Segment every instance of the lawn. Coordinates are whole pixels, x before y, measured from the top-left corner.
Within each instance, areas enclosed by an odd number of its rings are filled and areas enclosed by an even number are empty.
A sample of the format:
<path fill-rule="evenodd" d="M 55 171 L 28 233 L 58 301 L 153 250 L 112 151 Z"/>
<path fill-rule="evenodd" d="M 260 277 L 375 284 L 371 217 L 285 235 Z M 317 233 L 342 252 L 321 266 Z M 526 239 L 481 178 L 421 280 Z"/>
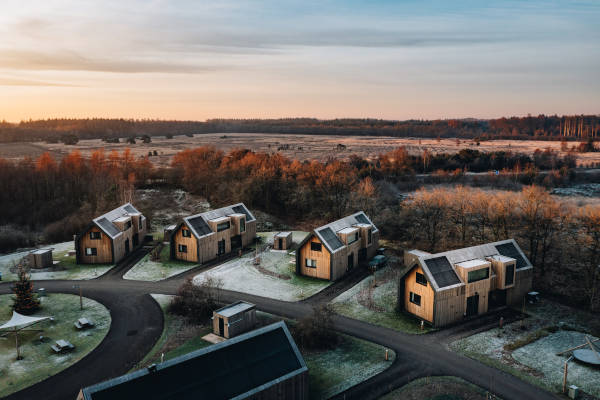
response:
<path fill-rule="evenodd" d="M 223 283 L 223 289 L 242 292 L 285 301 L 296 301 L 304 299 L 317 293 L 333 283 L 332 282 L 303 276 L 298 276 L 295 272 L 295 258 L 293 254 L 293 249 L 289 251 L 281 251 L 269 249 L 264 249 L 259 252 L 260 265 L 256 266 L 253 262 L 255 254 L 251 253 L 229 261 L 215 268 L 195 276 L 194 281 L 199 283 L 210 276 Z M 293 232 L 293 241 L 295 245 L 306 236 L 307 232 Z M 265 243 L 272 239 L 273 232 L 259 233 L 259 237 L 263 235 Z"/>
<path fill-rule="evenodd" d="M 154 261 L 150 260 L 150 254 L 145 255 L 139 262 L 124 275 L 124 279 L 146 281 L 160 281 L 187 271 L 199 265 L 200 264 L 176 260 L 170 260 L 170 244 L 165 244 L 160 253 L 160 261 Z"/>
<path fill-rule="evenodd" d="M 41 248 L 53 248 L 53 259 L 61 262 L 52 268 L 40 269 L 41 270 L 33 269 L 29 272 L 32 280 L 64 279 L 77 280 L 93 279 L 104 274 L 114 266 L 110 264 L 76 264 L 75 260 L 75 256 L 69 256 L 68 252 L 74 250 L 74 244 L 72 241 L 40 247 Z M 23 251 L 0 256 L 0 272 L 3 281 L 13 281 L 17 280 L 17 275 L 14 267 L 20 259 L 31 251 Z"/>
<path fill-rule="evenodd" d="M 303 357 L 309 369 L 309 390 L 311 399 L 327 399 L 387 369 L 392 363 L 395 357 L 395 353 L 389 349 L 389 361 L 385 361 L 385 347 L 376 344 L 348 336 L 342 335 L 340 343 L 335 349 L 318 352 L 310 352 L 302 351 Z"/>
<path fill-rule="evenodd" d="M 79 297 L 74 295 L 61 294 L 50 294 L 41 298 L 42 308 L 34 315 L 41 316 L 52 316 L 55 321 L 44 321 L 31 328 L 43 329 L 43 332 L 23 332 L 19 337 L 22 360 L 16 361 L 14 334 L 0 338 L 0 398 L 32 385 L 61 371 L 80 360 L 100 344 L 108 332 L 111 320 L 109 311 L 99 303 L 87 298 L 83 298 L 83 310 L 80 310 Z M 9 320 L 12 314 L 11 303 L 11 295 L 0 295 L 0 324 Z M 71 342 L 76 347 L 72 352 L 59 355 L 53 353 L 49 346 L 59 339 L 63 339 Z M 96 324 L 95 328 L 79 331 L 72 325 L 80 317 L 86 317 Z M 45 337 L 43 344 L 39 339 L 40 334 Z"/>
<path fill-rule="evenodd" d="M 459 378 L 448 376 L 443 376 L 439 377 L 433 377 L 419 378 L 400 388 L 380 398 L 380 400 L 475 400 L 485 400 L 487 399 L 485 390 L 477 386 L 467 382 Z"/>
<path fill-rule="evenodd" d="M 377 325 L 409 333 L 417 334 L 429 332 L 431 328 L 426 325 L 424 330 L 420 330 L 420 320 L 408 314 L 396 311 L 397 291 L 397 270 L 390 266 L 380 270 L 364 279 L 354 286 L 334 299 L 331 304 L 336 312 L 342 315 Z"/>

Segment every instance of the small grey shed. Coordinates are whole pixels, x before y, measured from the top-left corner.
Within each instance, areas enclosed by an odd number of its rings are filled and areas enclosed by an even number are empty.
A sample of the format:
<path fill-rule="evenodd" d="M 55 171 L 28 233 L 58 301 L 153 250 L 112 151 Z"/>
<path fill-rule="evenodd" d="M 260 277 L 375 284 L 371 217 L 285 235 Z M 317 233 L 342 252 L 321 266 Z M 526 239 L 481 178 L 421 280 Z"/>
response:
<path fill-rule="evenodd" d="M 213 312 L 213 330 L 214 334 L 227 338 L 231 338 L 253 329 L 256 324 L 256 305 L 242 301 L 238 301 Z"/>
<path fill-rule="evenodd" d="M 291 248 L 292 244 L 292 232 L 280 232 L 274 235 L 273 249 L 277 250 L 287 250 Z"/>

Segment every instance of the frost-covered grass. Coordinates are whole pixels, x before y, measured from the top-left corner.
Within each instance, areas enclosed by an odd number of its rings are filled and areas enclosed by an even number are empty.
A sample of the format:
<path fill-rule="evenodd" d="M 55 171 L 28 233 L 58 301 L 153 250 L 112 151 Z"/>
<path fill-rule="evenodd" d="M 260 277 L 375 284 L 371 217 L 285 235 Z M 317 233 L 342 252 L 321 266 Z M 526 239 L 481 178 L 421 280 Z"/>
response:
<path fill-rule="evenodd" d="M 146 281 L 159 281 L 184 272 L 198 266 L 198 264 L 184 261 L 170 259 L 170 244 L 165 244 L 160 253 L 160 261 L 154 261 L 150 260 L 150 254 L 148 254 L 142 258 L 139 262 L 124 275 L 124 279 Z"/>
<path fill-rule="evenodd" d="M 0 397 L 21 390 L 53 375 L 76 363 L 100 344 L 108 332 L 111 320 L 109 311 L 99 303 L 87 298 L 83 299 L 83 310 L 80 310 L 79 297 L 74 295 L 61 294 L 51 294 L 41 298 L 42 308 L 33 315 L 40 316 L 54 316 L 54 322 L 44 321 L 32 327 L 32 329 L 43 329 L 43 332 L 23 332 L 19 335 L 20 349 L 23 360 L 16 361 L 15 339 L 13 334 L 0 338 Z M 12 314 L 11 302 L 11 295 L 0 295 L 0 324 L 9 320 Z M 50 347 L 55 341 L 60 339 L 68 340 L 76 347 L 72 352 L 61 354 L 55 354 Z M 78 331 L 73 325 L 75 321 L 81 317 L 85 317 L 93 321 L 96 326 L 86 330 Z M 41 334 L 49 340 L 42 343 L 38 340 Z"/>
<path fill-rule="evenodd" d="M 68 252 L 74 250 L 74 241 L 66 242 L 39 247 L 42 248 L 53 248 L 53 259 L 61 262 L 54 267 L 48 268 L 41 270 L 31 269 L 30 274 L 32 280 L 65 279 L 78 280 L 92 279 L 102 275 L 112 268 L 114 265 L 106 264 L 76 264 L 75 260 L 75 256 L 69 256 Z M 31 250 L 8 254 L 0 257 L 0 272 L 4 281 L 15 281 L 18 277 L 11 269 L 20 259 L 28 254 Z"/>
<path fill-rule="evenodd" d="M 380 398 L 380 400 L 420 400 L 424 399 L 447 400 L 486 400 L 486 391 L 479 387 L 456 377 L 448 376 L 442 376 L 440 377 L 433 377 L 419 378 L 400 388 Z"/>
<path fill-rule="evenodd" d="M 542 373 L 542 378 L 548 386 L 552 386 L 556 391 L 561 390 L 562 386 L 563 373 L 562 368 L 566 360 L 570 355 L 557 356 L 556 353 L 585 343 L 585 334 L 579 332 L 562 330 L 542 338 L 532 343 L 518 349 L 512 353 L 513 358 L 522 364 Z M 600 369 L 574 361 L 569 363 L 568 372 L 568 385 L 574 384 L 579 387 L 589 394 L 600 397 Z M 591 341 L 596 338 L 590 337 Z"/>
<path fill-rule="evenodd" d="M 369 276 L 351 288 L 334 299 L 331 304 L 336 312 L 342 315 L 374 324 L 409 333 L 426 333 L 432 329 L 426 326 L 424 330 L 420 330 L 420 320 L 408 314 L 396 311 L 397 295 L 397 273 L 390 267 L 386 267 Z"/>
<path fill-rule="evenodd" d="M 351 387 L 383 371 L 391 365 L 395 357 L 395 353 L 389 349 L 389 361 L 385 361 L 385 347 L 376 344 L 347 336 L 341 336 L 340 344 L 335 349 L 321 352 L 306 352 L 302 354 L 309 370 L 309 390 L 311 399 L 326 399 Z"/>
<path fill-rule="evenodd" d="M 242 292 L 285 301 L 297 301 L 312 296 L 328 286 L 333 282 L 296 275 L 293 256 L 287 251 L 280 251 L 269 250 L 258 253 L 261 260 L 260 267 L 272 274 L 259 270 L 253 263 L 254 253 L 247 254 L 240 258 L 236 258 L 208 271 L 202 273 L 194 277 L 194 282 L 199 283 L 209 276 L 221 281 L 224 289 Z"/>

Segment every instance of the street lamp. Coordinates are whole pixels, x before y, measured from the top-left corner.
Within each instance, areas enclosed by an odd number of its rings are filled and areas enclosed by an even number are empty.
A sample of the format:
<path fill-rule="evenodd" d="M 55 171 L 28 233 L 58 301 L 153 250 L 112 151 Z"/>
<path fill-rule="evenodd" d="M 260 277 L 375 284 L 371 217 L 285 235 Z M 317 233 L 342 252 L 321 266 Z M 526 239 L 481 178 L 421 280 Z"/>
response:
<path fill-rule="evenodd" d="M 82 289 L 80 285 L 73 285 L 72 287 L 75 289 L 79 289 L 80 305 L 80 310 L 83 310 L 82 297 Z"/>

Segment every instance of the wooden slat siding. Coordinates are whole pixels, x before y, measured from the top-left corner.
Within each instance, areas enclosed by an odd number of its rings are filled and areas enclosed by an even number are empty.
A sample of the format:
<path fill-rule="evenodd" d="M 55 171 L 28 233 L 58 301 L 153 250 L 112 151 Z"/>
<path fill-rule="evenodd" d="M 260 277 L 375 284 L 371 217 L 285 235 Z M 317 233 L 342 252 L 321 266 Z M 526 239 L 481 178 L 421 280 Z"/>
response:
<path fill-rule="evenodd" d="M 260 392 L 248 397 L 248 399 L 255 400 L 308 400 L 308 370 L 278 383 Z"/>
<path fill-rule="evenodd" d="M 512 277 L 514 278 L 512 285 L 505 286 L 506 267 L 512 264 L 516 271 L 516 262 L 512 262 L 504 263 L 500 261 L 496 260 L 492 260 L 492 264 L 497 277 L 495 282 L 495 286 L 492 286 L 492 288 L 501 289 L 506 289 L 514 287 L 516 280 L 516 276 Z"/>
<path fill-rule="evenodd" d="M 81 236 L 79 254 L 81 264 L 82 263 L 88 264 L 101 263 L 112 263 L 112 254 L 111 239 L 96 226 L 92 226 Z M 97 256 L 87 256 L 84 249 L 89 248 L 97 248 Z M 95 240 L 90 239 L 90 232 L 101 232 L 101 239 Z"/>
<path fill-rule="evenodd" d="M 253 329 L 256 324 L 256 309 L 251 309 L 241 313 L 240 313 L 230 317 L 224 317 L 218 314 L 214 314 L 213 323 L 213 333 L 219 336 L 219 319 L 223 318 L 224 324 L 224 338 L 232 338 Z M 241 318 L 240 322 L 232 323 L 237 320 Z M 227 326 L 231 321 L 232 325 Z"/>
<path fill-rule="evenodd" d="M 298 251 L 300 252 L 300 259 L 301 265 L 300 269 L 302 275 L 323 279 L 331 280 L 330 271 L 330 265 L 331 255 L 327 249 L 315 235 L 312 235 L 311 239 L 306 242 Z M 317 268 L 306 268 L 306 258 L 317 260 Z M 321 252 L 311 250 L 311 242 L 319 243 L 323 246 Z"/>
<path fill-rule="evenodd" d="M 533 273 L 532 267 L 527 269 L 516 270 L 515 285 L 513 288 L 507 290 L 507 305 L 521 306 L 523 303 L 523 299 L 526 294 L 532 289 Z"/>
<path fill-rule="evenodd" d="M 466 310 L 465 286 L 460 286 L 460 287 L 439 291 L 435 294 L 434 317 L 434 326 L 439 327 L 458 321 L 463 318 Z"/>
<path fill-rule="evenodd" d="M 407 311 L 433 324 L 434 296 L 434 291 L 429 282 L 426 287 L 416 282 L 416 272 L 424 274 L 422 267 L 418 266 L 404 277 L 405 281 L 405 286 L 404 303 Z M 419 306 L 411 302 L 410 301 L 410 291 L 421 296 L 421 305 Z"/>
<path fill-rule="evenodd" d="M 242 233 L 242 246 L 246 247 L 254 243 L 254 241 L 256 237 L 256 226 L 257 222 L 255 219 L 254 221 L 246 222 L 246 232 Z"/>
<path fill-rule="evenodd" d="M 482 314 L 488 311 L 488 301 L 489 293 L 493 288 L 491 285 L 491 276 L 493 272 L 491 263 L 488 261 L 485 267 L 489 269 L 490 278 L 471 283 L 468 283 L 468 272 L 476 271 L 483 268 L 474 268 L 464 269 L 457 265 L 455 269 L 465 284 L 465 311 L 467 298 L 476 294 L 479 294 L 478 314 Z"/>
<path fill-rule="evenodd" d="M 332 266 L 331 264 L 332 275 L 331 280 L 337 280 L 343 276 L 347 271 L 347 256 L 348 252 L 346 247 L 344 247 L 332 254 L 331 258 Z"/>
<path fill-rule="evenodd" d="M 198 241 L 192 233 L 190 237 L 184 237 L 182 233 L 183 228 L 191 231 L 187 225 L 183 224 L 175 231 L 173 242 L 175 258 L 179 260 L 187 261 L 192 262 L 198 262 Z M 187 253 L 182 253 L 178 251 L 178 246 L 179 244 L 187 246 Z"/>

